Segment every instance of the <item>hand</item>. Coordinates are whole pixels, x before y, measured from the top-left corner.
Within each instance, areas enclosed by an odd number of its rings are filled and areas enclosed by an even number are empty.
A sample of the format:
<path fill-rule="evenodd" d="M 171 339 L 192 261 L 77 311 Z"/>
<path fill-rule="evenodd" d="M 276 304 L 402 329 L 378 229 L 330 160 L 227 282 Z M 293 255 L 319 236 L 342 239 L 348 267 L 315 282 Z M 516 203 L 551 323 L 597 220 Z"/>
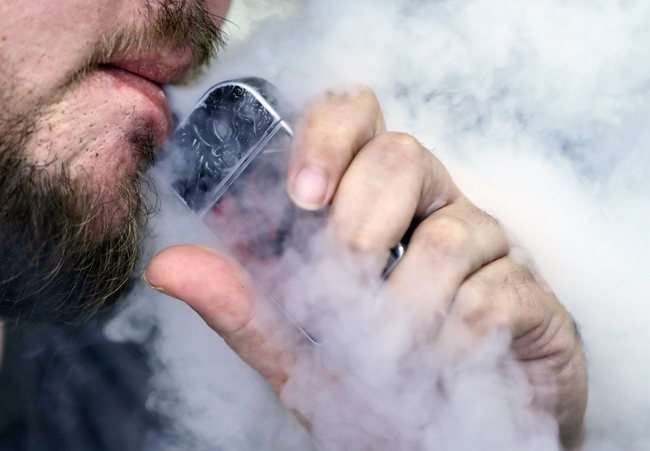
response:
<path fill-rule="evenodd" d="M 453 356 L 469 349 L 491 330 L 504 327 L 513 335 L 511 349 L 525 370 L 535 391 L 535 406 L 553 413 L 559 424 L 562 443 L 568 448 L 578 447 L 582 441 L 583 420 L 587 397 L 586 369 L 579 338 L 571 317 L 527 263 L 515 257 L 507 237 L 499 222 L 472 204 L 455 185 L 443 165 L 410 135 L 385 131 L 384 119 L 376 97 L 363 87 L 355 94 L 331 95 L 311 105 L 296 125 L 288 182 L 289 196 L 302 208 L 315 210 L 331 204 L 330 223 L 337 236 L 352 249 L 382 256 L 402 238 L 414 218 L 420 221 L 412 236 L 406 255 L 390 276 L 386 288 L 400 293 L 400 307 L 410 312 L 417 330 Z M 258 310 L 264 304 L 256 302 L 242 267 L 216 250 L 196 246 L 178 246 L 163 250 L 149 263 L 145 279 L 154 287 L 189 304 L 245 361 L 262 374 L 278 394 L 287 379 L 286 369 L 295 359 L 279 338 L 271 336 L 260 324 Z M 382 208 L 376 208 L 375 199 L 382 199 Z"/>

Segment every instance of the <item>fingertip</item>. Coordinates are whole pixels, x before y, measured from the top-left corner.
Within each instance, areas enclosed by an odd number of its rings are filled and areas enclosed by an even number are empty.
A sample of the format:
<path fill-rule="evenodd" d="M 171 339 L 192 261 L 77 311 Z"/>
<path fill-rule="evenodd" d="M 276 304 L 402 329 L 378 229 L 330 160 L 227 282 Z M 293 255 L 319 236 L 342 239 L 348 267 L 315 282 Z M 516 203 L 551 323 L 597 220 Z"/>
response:
<path fill-rule="evenodd" d="M 183 301 L 198 313 L 208 325 L 221 335 L 226 336 L 238 330 L 248 321 L 253 309 L 253 298 L 241 266 L 226 255 L 209 247 L 193 245 L 181 245 L 164 249 L 151 260 L 143 275 L 143 279 L 153 288 L 160 292 Z"/>
<path fill-rule="evenodd" d="M 142 277 L 147 284 L 158 291 L 167 291 L 164 287 L 174 283 L 178 275 L 182 275 L 185 269 L 194 262 L 201 261 L 205 263 L 210 260 L 215 259 L 221 259 L 225 257 L 216 250 L 206 246 L 194 245 L 176 245 L 164 249 L 157 254 L 151 259 L 144 272 Z"/>
<path fill-rule="evenodd" d="M 311 103 L 295 124 L 287 188 L 289 197 L 298 206 L 306 210 L 316 210 L 324 207 L 331 202 L 343 175 L 358 152 L 379 133 L 383 132 L 386 128 L 381 109 L 375 94 L 367 87 L 362 86 L 337 93 L 331 93 Z"/>
<path fill-rule="evenodd" d="M 306 210 L 316 210 L 322 208 L 327 202 L 327 198 L 329 182 L 325 173 L 319 169 L 307 166 L 302 168 L 289 186 L 288 195 L 296 205 Z"/>
<path fill-rule="evenodd" d="M 167 294 L 165 291 L 164 287 L 156 285 L 150 282 L 147 276 L 147 270 L 146 268 L 141 277 L 141 278 L 147 285 L 153 289 L 162 293 Z"/>

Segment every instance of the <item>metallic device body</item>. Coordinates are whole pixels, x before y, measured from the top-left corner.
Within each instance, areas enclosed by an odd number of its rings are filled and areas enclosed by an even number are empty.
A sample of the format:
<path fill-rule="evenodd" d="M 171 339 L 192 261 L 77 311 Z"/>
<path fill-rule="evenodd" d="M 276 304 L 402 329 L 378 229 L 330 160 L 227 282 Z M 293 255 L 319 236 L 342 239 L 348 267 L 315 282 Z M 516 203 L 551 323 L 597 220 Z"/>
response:
<path fill-rule="evenodd" d="M 267 81 L 257 78 L 246 78 L 221 83 L 214 86 L 204 95 L 188 116 L 172 134 L 163 151 L 164 158 L 173 160 L 173 187 L 186 204 L 210 229 L 221 242 L 247 269 L 276 303 L 283 307 L 282 266 L 277 264 L 288 249 L 300 252 L 302 227 L 325 223 L 327 211 L 307 212 L 295 207 L 286 194 L 286 170 L 288 166 L 289 148 L 293 133 L 276 89 Z M 392 251 L 382 277 L 386 278 L 404 254 L 404 247 L 400 242 Z"/>

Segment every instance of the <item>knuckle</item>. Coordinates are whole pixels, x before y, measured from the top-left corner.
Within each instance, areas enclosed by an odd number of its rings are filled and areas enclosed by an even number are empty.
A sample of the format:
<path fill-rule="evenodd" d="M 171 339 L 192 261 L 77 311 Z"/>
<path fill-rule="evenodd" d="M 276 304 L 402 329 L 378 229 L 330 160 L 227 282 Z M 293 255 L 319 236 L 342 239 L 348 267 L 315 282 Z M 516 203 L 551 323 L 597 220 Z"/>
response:
<path fill-rule="evenodd" d="M 378 116 L 382 116 L 380 103 L 374 92 L 368 87 L 364 85 L 357 86 L 356 97 L 361 104 L 363 109 L 371 112 L 372 114 L 368 115 L 375 121 L 377 120 Z"/>
<path fill-rule="evenodd" d="M 386 132 L 377 136 L 377 140 L 381 145 L 381 149 L 389 155 L 386 156 L 393 156 L 406 159 L 420 159 L 423 155 L 423 148 L 420 142 L 412 135 L 401 132 Z"/>
<path fill-rule="evenodd" d="M 365 230 L 362 232 L 357 229 L 357 230 L 344 234 L 343 239 L 347 246 L 353 251 L 365 253 L 375 251 L 377 250 L 377 243 L 380 241 L 373 238 L 371 238 L 371 234 L 367 233 Z"/>
<path fill-rule="evenodd" d="M 378 135 L 375 139 L 377 146 L 376 154 L 380 164 L 397 172 L 401 172 L 406 169 L 421 168 L 425 167 L 424 163 L 429 153 L 416 138 L 409 134 L 398 132 L 386 132 Z"/>
<path fill-rule="evenodd" d="M 331 216 L 330 220 L 336 232 L 337 237 L 350 249 L 357 252 L 372 252 L 382 249 L 382 244 L 386 241 L 384 238 L 384 231 L 382 227 L 375 223 L 367 222 L 353 224 L 349 221 L 345 221 Z"/>
<path fill-rule="evenodd" d="M 481 329 L 486 332 L 490 329 L 509 326 L 509 318 L 507 312 L 507 308 L 504 302 L 504 294 L 498 283 L 493 279 L 475 276 L 468 279 L 463 283 L 457 294 L 455 302 L 457 306 L 458 313 L 460 317 L 467 326 Z"/>
<path fill-rule="evenodd" d="M 474 279 L 469 279 L 462 285 L 457 294 L 456 301 L 460 306 L 461 304 L 462 315 L 465 320 L 471 320 L 482 316 L 482 312 L 486 310 L 487 306 L 494 295 L 494 290 L 486 284 Z"/>
<path fill-rule="evenodd" d="M 353 151 L 350 144 L 348 129 L 344 123 L 324 116 L 312 115 L 301 119 L 296 126 L 292 148 L 294 155 L 300 155 L 304 164 L 322 168 L 336 167 L 342 159 L 348 160 Z"/>
<path fill-rule="evenodd" d="M 368 87 L 362 86 L 351 90 L 336 92 L 329 92 L 324 96 L 308 104 L 305 110 L 298 120 L 294 128 L 294 147 L 305 154 L 314 155 L 318 158 L 324 158 L 334 152 L 348 154 L 359 149 L 374 137 L 378 130 L 383 130 L 383 117 L 379 103 L 374 93 Z"/>
<path fill-rule="evenodd" d="M 458 297 L 464 303 L 470 306 L 475 307 L 483 303 L 485 299 L 489 299 L 495 290 L 484 282 L 481 281 L 476 278 L 470 278 L 465 281 L 459 290 Z"/>
<path fill-rule="evenodd" d="M 338 153 L 341 151 L 349 151 L 350 141 L 348 130 L 346 124 L 337 120 L 323 116 L 310 116 L 301 129 L 300 143 L 304 153 L 314 156 L 319 156 L 326 160 L 330 160 L 333 152 Z"/>
<path fill-rule="evenodd" d="M 381 111 L 381 107 L 377 98 L 373 91 L 368 87 L 364 85 L 358 85 L 350 89 L 336 90 L 329 90 L 323 95 L 313 100 L 308 103 L 304 115 L 305 117 L 314 116 L 331 115 L 335 117 L 343 115 L 350 119 L 369 114 L 367 113 Z"/>
<path fill-rule="evenodd" d="M 471 278 L 464 282 L 457 294 L 455 301 L 456 309 L 456 313 L 465 325 L 471 329 L 485 333 L 494 328 L 503 327 L 507 327 L 508 323 L 508 319 L 503 307 L 501 300 L 501 294 L 497 286 L 491 281 L 485 281 L 478 278 Z"/>
<path fill-rule="evenodd" d="M 356 86 L 356 91 L 359 96 L 366 99 L 368 101 L 375 103 L 375 104 L 379 104 L 378 100 L 372 89 L 366 85 L 361 84 Z"/>
<path fill-rule="evenodd" d="M 473 239 L 473 230 L 468 223 L 460 219 L 450 216 L 441 216 L 423 224 L 415 230 L 411 242 L 415 244 L 425 252 L 431 254 L 435 257 L 440 257 L 455 258 L 462 257 Z"/>
<path fill-rule="evenodd" d="M 359 84 L 350 89 L 340 90 L 329 90 L 324 97 L 317 101 L 317 103 L 341 103 L 346 104 L 350 102 L 358 102 L 369 105 L 373 108 L 379 108 L 379 101 L 371 88 L 366 85 Z"/>

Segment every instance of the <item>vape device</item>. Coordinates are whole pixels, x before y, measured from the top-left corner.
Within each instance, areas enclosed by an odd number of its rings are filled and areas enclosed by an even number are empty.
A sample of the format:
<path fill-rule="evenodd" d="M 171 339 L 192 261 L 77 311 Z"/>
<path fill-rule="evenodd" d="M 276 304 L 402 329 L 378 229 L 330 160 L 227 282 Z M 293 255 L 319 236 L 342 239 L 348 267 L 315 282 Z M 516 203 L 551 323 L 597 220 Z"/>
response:
<path fill-rule="evenodd" d="M 313 212 L 301 210 L 292 203 L 286 193 L 286 179 L 292 130 L 276 89 L 267 81 L 257 78 L 245 78 L 220 83 L 208 90 L 188 116 L 173 133 L 164 148 L 165 158 L 172 160 L 174 189 L 187 205 L 206 225 L 231 254 L 240 262 L 276 303 L 283 307 L 283 293 L 288 261 L 298 259 L 306 252 L 305 245 L 311 233 L 325 224 L 327 211 Z M 383 277 L 387 277 L 404 253 L 404 247 L 400 244 L 392 250 L 390 259 L 385 268 Z"/>

